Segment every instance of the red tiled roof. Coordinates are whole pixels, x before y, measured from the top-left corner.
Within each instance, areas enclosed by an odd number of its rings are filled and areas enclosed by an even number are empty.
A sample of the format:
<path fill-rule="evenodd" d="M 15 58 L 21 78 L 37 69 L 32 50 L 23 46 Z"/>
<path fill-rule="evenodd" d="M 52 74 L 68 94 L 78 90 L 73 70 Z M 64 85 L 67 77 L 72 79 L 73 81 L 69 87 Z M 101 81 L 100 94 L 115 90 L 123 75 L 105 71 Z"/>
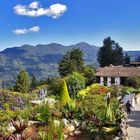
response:
<path fill-rule="evenodd" d="M 140 62 L 130 62 L 131 65 L 135 64 L 133 65 L 137 64 L 135 65 L 140 65 Z"/>
<path fill-rule="evenodd" d="M 140 68 L 138 67 L 128 67 L 114 66 L 110 66 L 108 67 L 102 67 L 98 69 L 97 68 L 96 76 L 101 76 L 105 77 L 107 76 L 118 77 L 116 76 L 123 77 L 136 76 L 140 77 Z"/>

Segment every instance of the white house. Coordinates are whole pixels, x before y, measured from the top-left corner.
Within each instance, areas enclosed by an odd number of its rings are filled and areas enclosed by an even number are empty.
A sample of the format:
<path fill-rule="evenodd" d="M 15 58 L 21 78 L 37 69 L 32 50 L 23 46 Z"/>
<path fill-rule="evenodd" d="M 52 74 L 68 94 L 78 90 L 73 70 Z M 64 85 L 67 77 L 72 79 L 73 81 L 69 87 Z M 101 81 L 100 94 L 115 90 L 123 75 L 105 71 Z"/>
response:
<path fill-rule="evenodd" d="M 96 77 L 99 77 L 100 81 L 100 84 L 103 85 L 111 86 L 112 85 L 119 85 L 123 84 L 127 77 L 132 76 L 136 76 L 140 77 L 140 67 L 131 67 L 115 66 L 112 65 L 108 67 L 102 67 L 98 68 L 96 73 Z"/>

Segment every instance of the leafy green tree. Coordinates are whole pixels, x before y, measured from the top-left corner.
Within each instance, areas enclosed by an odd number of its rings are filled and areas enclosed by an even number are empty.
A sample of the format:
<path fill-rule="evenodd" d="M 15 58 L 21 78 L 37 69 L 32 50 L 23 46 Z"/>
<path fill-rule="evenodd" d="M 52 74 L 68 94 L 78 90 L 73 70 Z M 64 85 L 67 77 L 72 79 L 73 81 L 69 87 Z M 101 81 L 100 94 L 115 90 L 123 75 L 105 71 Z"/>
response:
<path fill-rule="evenodd" d="M 38 85 L 38 82 L 35 76 L 33 75 L 31 79 L 31 83 L 30 86 L 31 90 L 35 89 Z"/>
<path fill-rule="evenodd" d="M 65 80 L 64 80 L 61 86 L 60 95 L 60 104 L 63 106 L 67 105 L 70 101 L 70 97 L 68 91 L 67 85 Z"/>
<path fill-rule="evenodd" d="M 50 94 L 57 95 L 59 95 L 61 90 L 61 86 L 63 82 L 64 79 L 59 77 L 55 77 L 57 78 L 53 78 L 49 81 L 48 86 Z"/>
<path fill-rule="evenodd" d="M 140 78 L 136 76 L 131 76 L 127 78 L 125 84 L 127 86 L 134 87 L 135 88 L 139 88 L 140 86 Z"/>
<path fill-rule="evenodd" d="M 92 84 L 96 81 L 95 73 L 95 69 L 90 66 L 86 66 L 85 65 L 83 74 L 86 80 L 86 86 L 88 86 Z"/>
<path fill-rule="evenodd" d="M 72 49 L 67 52 L 66 53 L 63 57 L 62 59 L 58 64 L 58 70 L 59 74 L 63 77 L 68 75 L 75 71 L 82 72 L 84 67 L 84 60 L 83 55 L 84 57 L 83 51 L 78 48 L 74 48 Z"/>
<path fill-rule="evenodd" d="M 15 88 L 14 86 L 15 91 L 21 92 L 24 93 L 28 92 L 30 87 L 29 77 L 28 72 L 24 71 L 26 70 L 21 70 L 18 75 L 17 78 Z"/>
<path fill-rule="evenodd" d="M 126 52 L 124 60 L 124 64 L 130 64 L 130 56 L 126 53 L 128 52 Z"/>
<path fill-rule="evenodd" d="M 99 50 L 97 56 L 97 60 L 99 63 L 101 67 L 108 66 L 111 64 L 116 65 L 121 65 L 123 62 L 123 50 L 119 45 L 118 43 L 117 43 L 109 37 L 105 39 L 104 38 L 103 45 Z"/>
<path fill-rule="evenodd" d="M 69 90 L 71 94 L 71 97 L 74 99 L 76 97 L 76 93 L 80 90 L 84 88 L 85 88 L 85 79 L 83 75 L 81 73 L 77 72 L 74 72 L 68 76 L 66 81 L 68 85 Z"/>

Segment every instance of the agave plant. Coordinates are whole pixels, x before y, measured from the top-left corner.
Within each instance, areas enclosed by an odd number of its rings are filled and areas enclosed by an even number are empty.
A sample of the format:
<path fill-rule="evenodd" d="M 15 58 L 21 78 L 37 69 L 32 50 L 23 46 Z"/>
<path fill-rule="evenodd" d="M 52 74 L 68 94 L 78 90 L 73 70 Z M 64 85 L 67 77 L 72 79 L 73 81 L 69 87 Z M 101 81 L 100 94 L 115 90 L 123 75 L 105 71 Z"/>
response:
<path fill-rule="evenodd" d="M 29 135 L 25 135 L 23 132 L 27 127 L 28 126 L 27 123 L 20 121 L 17 122 L 13 120 L 11 122 L 15 129 L 16 129 L 10 137 L 7 137 L 9 138 L 5 140 L 25 140 L 29 138 L 30 136 Z"/>
<path fill-rule="evenodd" d="M 22 136 L 24 135 L 20 136 L 16 136 L 13 134 L 6 139 L 7 140 L 26 140 L 31 136 L 25 136 L 27 135 Z"/>
<path fill-rule="evenodd" d="M 15 129 L 16 129 L 14 133 L 21 134 L 27 127 L 28 126 L 27 123 L 19 121 L 17 122 L 13 120 L 11 122 Z"/>

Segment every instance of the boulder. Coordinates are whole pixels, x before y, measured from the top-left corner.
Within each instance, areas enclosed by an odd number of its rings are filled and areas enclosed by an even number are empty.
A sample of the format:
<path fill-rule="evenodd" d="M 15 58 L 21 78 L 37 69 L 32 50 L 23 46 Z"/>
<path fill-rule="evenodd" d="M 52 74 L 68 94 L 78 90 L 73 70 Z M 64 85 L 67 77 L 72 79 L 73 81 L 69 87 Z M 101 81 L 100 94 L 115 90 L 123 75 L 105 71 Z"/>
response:
<path fill-rule="evenodd" d="M 77 130 L 76 131 L 75 129 L 74 134 L 77 135 L 81 134 L 81 131 Z"/>
<path fill-rule="evenodd" d="M 65 127 L 67 127 L 69 122 L 68 120 L 64 118 L 63 120 L 62 118 L 62 123 L 63 123 Z"/>
<path fill-rule="evenodd" d="M 72 124 L 68 124 L 66 128 L 66 129 L 69 133 L 74 131 L 75 129 L 75 128 Z"/>
<path fill-rule="evenodd" d="M 83 129 L 86 129 L 86 121 L 83 121 L 81 125 L 82 130 Z"/>

